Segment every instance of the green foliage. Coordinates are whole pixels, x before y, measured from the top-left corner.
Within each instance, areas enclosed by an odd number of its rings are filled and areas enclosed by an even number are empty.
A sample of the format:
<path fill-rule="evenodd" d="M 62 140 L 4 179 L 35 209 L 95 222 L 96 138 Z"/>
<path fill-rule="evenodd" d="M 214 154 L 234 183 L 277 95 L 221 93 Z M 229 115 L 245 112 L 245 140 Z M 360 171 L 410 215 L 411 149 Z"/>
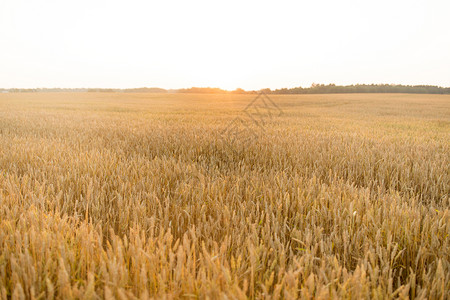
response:
<path fill-rule="evenodd" d="M 413 86 L 407 85 L 379 84 L 369 84 L 371 85 L 364 84 L 341 86 L 337 86 L 333 84 L 326 85 L 322 84 L 314 84 L 309 88 L 304 88 L 300 87 L 288 89 L 279 89 L 272 91 L 266 91 L 266 93 L 279 94 L 324 94 L 347 93 L 403 93 L 426 94 L 450 94 L 450 88 L 445 88 L 436 86 L 424 85 L 417 85 Z"/>

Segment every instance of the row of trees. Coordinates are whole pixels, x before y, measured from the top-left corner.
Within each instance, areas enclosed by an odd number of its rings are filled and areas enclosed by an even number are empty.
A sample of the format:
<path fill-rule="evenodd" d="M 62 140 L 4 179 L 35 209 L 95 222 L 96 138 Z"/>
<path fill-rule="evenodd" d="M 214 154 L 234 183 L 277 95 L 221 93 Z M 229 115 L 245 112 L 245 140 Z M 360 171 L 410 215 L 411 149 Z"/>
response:
<path fill-rule="evenodd" d="M 10 89 L 0 89 L 0 92 L 20 93 L 35 92 L 87 92 L 88 90 L 89 89 L 77 88 L 12 88 Z"/>
<path fill-rule="evenodd" d="M 100 88 L 42 88 L 26 89 L 20 88 L 4 89 L 0 89 L 0 93 L 5 92 L 17 93 L 36 92 L 127 92 L 134 93 L 132 92 L 143 93 L 165 93 L 169 91 L 161 88 L 148 88 L 144 87 L 142 88 L 122 89 Z"/>
<path fill-rule="evenodd" d="M 342 86 L 338 86 L 334 84 L 325 85 L 323 84 L 314 84 L 308 88 L 298 87 L 289 89 L 287 88 L 271 90 L 272 89 L 264 89 L 257 91 L 246 91 L 239 88 L 233 91 L 228 91 L 217 88 L 201 88 L 195 87 L 187 89 L 179 89 L 174 91 L 181 93 L 227 93 L 240 94 L 257 93 L 262 91 L 268 94 L 319 94 L 342 93 L 406 93 L 429 94 L 450 94 L 450 88 L 445 88 L 437 86 L 423 85 L 404 85 L 382 84 L 363 84 Z"/>
<path fill-rule="evenodd" d="M 341 86 L 333 84 L 326 85 L 322 84 L 314 84 L 308 88 L 301 87 L 276 89 L 274 90 L 268 89 L 264 89 L 257 91 L 246 91 L 240 88 L 233 91 L 229 91 L 218 88 L 213 88 L 207 87 L 203 88 L 199 87 L 194 87 L 186 89 L 180 89 L 168 90 L 160 88 L 151 88 L 115 89 L 93 88 L 86 89 L 80 88 L 69 89 L 65 88 L 49 88 L 27 89 L 0 89 L 0 92 L 87 92 L 120 92 L 159 93 L 191 93 L 214 94 L 224 94 L 228 93 L 235 94 L 255 94 L 262 91 L 268 94 L 320 94 L 343 93 L 406 93 L 429 94 L 450 94 L 450 88 L 446 88 L 437 86 L 425 85 L 404 85 L 382 84 L 364 84 Z"/>
<path fill-rule="evenodd" d="M 267 89 L 263 90 L 264 92 L 272 94 L 317 94 L 340 93 L 406 93 L 429 94 L 450 94 L 450 88 L 446 88 L 428 85 L 403 85 L 381 84 L 364 84 L 341 86 L 337 86 L 333 84 L 326 85 L 322 84 L 314 84 L 309 88 L 298 87 L 289 89 L 286 88 L 273 90 Z"/>

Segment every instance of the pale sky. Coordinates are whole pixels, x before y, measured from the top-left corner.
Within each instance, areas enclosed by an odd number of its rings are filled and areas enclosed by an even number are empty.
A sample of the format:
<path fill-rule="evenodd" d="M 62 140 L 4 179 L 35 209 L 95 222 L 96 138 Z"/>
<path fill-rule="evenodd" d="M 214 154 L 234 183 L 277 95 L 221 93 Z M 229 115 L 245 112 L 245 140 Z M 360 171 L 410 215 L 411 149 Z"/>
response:
<path fill-rule="evenodd" d="M 360 0 L 280 1 L 145 1 L 79 0 L 75 1 L 55 0 L 0 0 L 0 88 L 25 87 L 88 87 L 119 88 L 142 87 L 183 88 L 191 86 L 252 89 L 309 86 L 313 83 L 357 84 L 365 83 L 430 84 L 450 87 L 450 0 L 397 0 L 366 1 Z"/>

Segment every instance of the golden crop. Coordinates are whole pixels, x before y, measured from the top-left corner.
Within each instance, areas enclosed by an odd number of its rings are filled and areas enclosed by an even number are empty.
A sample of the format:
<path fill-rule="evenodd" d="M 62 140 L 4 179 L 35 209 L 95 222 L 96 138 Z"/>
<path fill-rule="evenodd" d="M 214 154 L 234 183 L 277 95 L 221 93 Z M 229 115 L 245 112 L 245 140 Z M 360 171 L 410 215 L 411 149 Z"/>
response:
<path fill-rule="evenodd" d="M 105 93 L 0 94 L 0 299 L 196 298 L 205 299 L 287 298 L 323 299 L 338 298 L 365 299 L 405 298 L 450 299 L 450 96 L 383 94 L 270 96 L 283 111 L 282 115 L 266 121 L 262 132 L 244 145 L 220 136 L 226 127 L 255 96 L 246 95 L 145 94 Z"/>

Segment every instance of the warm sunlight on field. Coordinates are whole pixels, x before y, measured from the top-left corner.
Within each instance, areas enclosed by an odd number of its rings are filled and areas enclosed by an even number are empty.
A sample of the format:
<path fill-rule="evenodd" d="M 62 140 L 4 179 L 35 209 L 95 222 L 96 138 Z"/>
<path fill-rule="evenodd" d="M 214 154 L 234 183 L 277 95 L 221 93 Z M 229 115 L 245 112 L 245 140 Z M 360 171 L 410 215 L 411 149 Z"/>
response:
<path fill-rule="evenodd" d="M 141 94 L 109 93 L 0 93 L 0 299 L 145 298 L 151 297 L 228 299 L 265 298 L 350 298 L 354 299 L 409 298 L 445 299 L 450 297 L 450 95 L 360 94 L 270 96 L 283 113 L 266 119 L 254 138 L 245 139 L 252 129 L 240 132 L 242 140 L 229 141 L 222 133 L 256 95 Z"/>

